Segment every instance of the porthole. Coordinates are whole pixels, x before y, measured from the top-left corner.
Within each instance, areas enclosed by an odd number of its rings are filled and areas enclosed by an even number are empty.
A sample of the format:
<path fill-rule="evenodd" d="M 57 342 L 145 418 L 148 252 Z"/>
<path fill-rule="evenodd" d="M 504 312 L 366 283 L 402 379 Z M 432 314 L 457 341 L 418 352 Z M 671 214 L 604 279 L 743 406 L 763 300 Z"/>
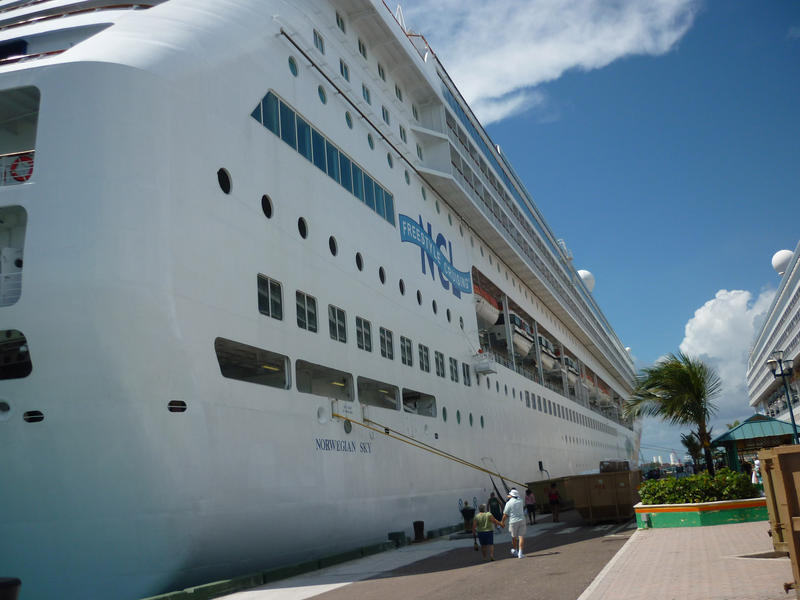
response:
<path fill-rule="evenodd" d="M 421 192 L 423 200 L 427 200 L 427 195 L 426 190 L 423 186 L 421 189 Z"/>
<path fill-rule="evenodd" d="M 451 310 L 448 308 L 446 311 L 446 317 L 448 322 L 451 322 Z"/>
<path fill-rule="evenodd" d="M 421 290 L 417 290 L 416 295 L 419 306 L 420 305 L 422 304 L 422 295 L 420 291 Z"/>
<path fill-rule="evenodd" d="M 362 256 L 358 251 L 355 256 L 355 259 L 356 265 L 359 271 L 363 271 L 363 260 Z"/>
<path fill-rule="evenodd" d="M 379 272 L 379 278 L 382 284 L 385 284 L 386 277 L 384 268 L 381 266 L 379 269 L 378 274 Z"/>
<path fill-rule="evenodd" d="M 318 85 L 318 94 L 320 99 L 323 104 L 327 104 L 327 96 L 325 90 L 322 85 Z"/>
<path fill-rule="evenodd" d="M 446 423 L 447 417 L 447 411 L 446 407 L 443 407 L 442 410 L 442 415 L 443 421 L 445 421 Z"/>
<path fill-rule="evenodd" d="M 404 174 L 405 182 L 408 184 L 406 185 L 410 185 L 410 176 L 408 170 L 405 170 Z"/>
<path fill-rule="evenodd" d="M 345 112 L 345 120 L 348 127 L 348 128 L 352 129 L 353 127 L 353 122 L 351 114 L 349 112 Z"/>
<path fill-rule="evenodd" d="M 0 422 L 6 421 L 10 418 L 11 414 L 11 408 L 8 402 L 0 400 Z"/>
<path fill-rule="evenodd" d="M 185 401 L 177 400 L 172 400 L 168 402 L 167 408 L 169 412 L 181 413 L 187 411 L 187 405 Z"/>
<path fill-rule="evenodd" d="M 374 139 L 372 135 L 368 133 L 367 138 L 368 144 L 370 148 L 374 150 Z"/>
<path fill-rule="evenodd" d="M 306 239 L 308 234 L 307 225 L 305 219 L 301 217 L 301 218 L 298 219 L 298 229 L 300 236 L 304 239 Z"/>
<path fill-rule="evenodd" d="M 232 184 L 230 175 L 228 171 L 224 168 L 220 168 L 217 173 L 218 179 L 218 183 L 222 191 L 226 194 L 230 194 L 232 188 Z"/>
<path fill-rule="evenodd" d="M 336 240 L 334 236 L 330 236 L 329 239 L 329 247 L 330 251 L 333 256 L 336 256 L 338 252 L 338 248 Z"/>
<path fill-rule="evenodd" d="M 288 59 L 288 63 L 291 74 L 295 77 L 299 76 L 298 75 L 298 67 L 296 61 L 291 55 Z"/>
<path fill-rule="evenodd" d="M 44 420 L 44 414 L 40 411 L 33 410 L 35 411 L 28 411 L 23 414 L 23 420 L 26 422 L 33 423 L 40 422 Z"/>
<path fill-rule="evenodd" d="M 457 419 L 457 423 L 460 424 L 461 422 L 461 417 L 460 410 L 457 410 L 456 419 Z"/>
<path fill-rule="evenodd" d="M 272 217 L 273 209 L 272 204 L 270 198 L 266 195 L 262 195 L 261 204 L 262 210 L 266 218 L 270 219 Z"/>
<path fill-rule="evenodd" d="M 400 279 L 399 282 L 399 288 L 401 295 L 404 295 L 405 293 L 405 285 L 403 279 Z"/>
<path fill-rule="evenodd" d="M 387 153 L 387 162 L 390 168 L 393 168 L 393 159 L 391 155 L 391 153 Z"/>
<path fill-rule="evenodd" d="M 432 309 L 434 314 L 437 314 L 438 310 L 438 308 L 436 300 L 433 300 L 432 303 Z"/>
<path fill-rule="evenodd" d="M 344 422 L 343 426 L 345 433 L 350 434 L 352 430 L 352 425 L 351 421 L 346 419 Z"/>
<path fill-rule="evenodd" d="M 480 418 L 480 422 L 481 428 L 484 428 L 484 418 L 482 415 Z"/>
<path fill-rule="evenodd" d="M 473 414 L 471 413 L 469 413 L 469 422 L 471 428 L 473 425 Z"/>
<path fill-rule="evenodd" d="M 464 328 L 464 322 L 463 317 L 460 316 L 459 319 L 459 324 L 461 329 L 463 330 Z"/>

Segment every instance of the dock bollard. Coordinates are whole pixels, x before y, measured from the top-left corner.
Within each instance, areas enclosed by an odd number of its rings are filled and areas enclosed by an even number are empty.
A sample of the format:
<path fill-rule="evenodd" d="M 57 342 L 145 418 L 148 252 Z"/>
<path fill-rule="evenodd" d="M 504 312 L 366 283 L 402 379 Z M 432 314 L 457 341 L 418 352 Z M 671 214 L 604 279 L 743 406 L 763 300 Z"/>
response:
<path fill-rule="evenodd" d="M 21 586 L 21 580 L 17 578 L 0 577 L 0 600 L 18 600 L 19 591 Z"/>
<path fill-rule="evenodd" d="M 413 521 L 414 537 L 414 542 L 421 542 L 425 540 L 424 533 L 424 521 Z"/>

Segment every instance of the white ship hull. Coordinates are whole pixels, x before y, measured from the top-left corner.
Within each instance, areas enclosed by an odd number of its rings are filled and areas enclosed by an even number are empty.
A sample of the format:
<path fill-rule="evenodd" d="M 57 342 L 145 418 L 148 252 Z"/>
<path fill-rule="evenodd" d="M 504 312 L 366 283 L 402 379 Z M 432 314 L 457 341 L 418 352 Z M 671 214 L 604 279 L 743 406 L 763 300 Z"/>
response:
<path fill-rule="evenodd" d="M 367 419 L 482 466 L 488 458 L 505 477 L 520 482 L 540 480 L 539 459 L 554 477 L 596 468 L 602 458 L 635 458 L 636 433 L 506 368 L 469 386 L 418 368 L 418 342 L 469 365 L 476 347 L 478 324 L 471 296 L 456 297 L 430 272 L 420 272 L 420 247 L 401 242 L 398 228 L 381 219 L 249 115 L 267 92 L 272 89 L 395 194 L 396 213 L 420 218 L 452 243 L 451 260 L 463 271 L 490 267 L 464 236 L 421 195 L 418 174 L 406 185 L 401 160 L 388 170 L 385 145 L 369 152 L 363 120 L 351 131 L 342 115 L 349 107 L 288 40 L 307 42 L 315 25 L 329 38 L 329 63 L 335 60 L 334 8 L 316 3 L 232 2 L 216 13 L 214 2 L 172 0 L 122 21 L 62 55 L 0 68 L 0 91 L 34 85 L 41 93 L 34 174 L 24 184 L 0 187 L 0 207 L 22 206 L 27 214 L 21 297 L 0 310 L 0 330 L 21 330 L 30 348 L 32 371 L 27 377 L 0 380 L 0 397 L 10 408 L 0 415 L 0 562 L 4 574 L 23 579 L 22 598 L 136 598 L 384 541 L 388 531 L 411 530 L 413 520 L 424 520 L 429 529 L 457 523 L 459 499 L 484 501 L 492 489 L 489 476 L 357 425 Z M 260 385 L 222 377 L 214 343 L 219 337 L 289 356 L 293 380 L 298 359 L 435 395 L 436 418 L 340 401 L 334 407 L 357 424 L 347 434 L 328 397 Z M 284 317 L 280 321 L 258 313 L 256 286 L 258 273 L 282 283 Z M 296 327 L 295 289 L 317 297 L 320 330 L 315 334 Z M 325 316 L 329 303 L 347 311 L 348 343 L 331 340 Z M 569 409 L 573 417 L 560 419 L 524 405 L 523 390 Z M 356 347 L 354 320 L 359 315 L 372 321 L 373 352 Z M 381 357 L 378 327 L 394 331 L 394 360 Z M 399 336 L 414 340 L 412 368 L 400 362 Z M 381 7 L 364 4 L 372 20 L 397 28 Z M 223 194 L 216 178 L 220 167 L 231 173 L 232 193 Z M 286 63 L 291 54 L 301 64 L 298 78 L 291 77 Z M 267 194 L 275 211 L 267 220 L 260 201 Z M 185 401 L 186 412 L 168 412 L 169 401 Z M 316 96 L 320 84 L 329 90 L 326 106 Z M 31 410 L 43 413 L 41 423 L 24 420 Z M 297 233 L 300 217 L 307 223 L 307 239 Z M 535 316 L 534 301 L 517 300 Z M 356 252 L 363 256 L 364 270 L 356 268 Z"/>

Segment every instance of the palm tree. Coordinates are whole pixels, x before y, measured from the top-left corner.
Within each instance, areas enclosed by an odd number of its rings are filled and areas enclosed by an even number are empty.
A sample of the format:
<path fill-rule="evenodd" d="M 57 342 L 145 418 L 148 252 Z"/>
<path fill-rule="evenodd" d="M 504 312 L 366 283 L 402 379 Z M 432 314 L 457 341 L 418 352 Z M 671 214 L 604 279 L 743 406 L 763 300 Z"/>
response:
<path fill-rule="evenodd" d="M 680 352 L 678 355 L 671 354 L 651 367 L 643 369 L 637 380 L 637 385 L 633 395 L 624 407 L 625 417 L 656 416 L 675 425 L 697 426 L 693 433 L 697 438 L 703 450 L 708 471 L 713 477 L 714 471 L 711 449 L 709 421 L 718 409 L 711 400 L 721 392 L 722 383 L 716 371 L 701 360 Z"/>
<path fill-rule="evenodd" d="M 700 456 L 702 451 L 702 447 L 698 439 L 692 431 L 688 434 L 681 434 L 681 441 L 688 453 L 691 457 L 695 466 L 699 466 L 700 462 Z"/>

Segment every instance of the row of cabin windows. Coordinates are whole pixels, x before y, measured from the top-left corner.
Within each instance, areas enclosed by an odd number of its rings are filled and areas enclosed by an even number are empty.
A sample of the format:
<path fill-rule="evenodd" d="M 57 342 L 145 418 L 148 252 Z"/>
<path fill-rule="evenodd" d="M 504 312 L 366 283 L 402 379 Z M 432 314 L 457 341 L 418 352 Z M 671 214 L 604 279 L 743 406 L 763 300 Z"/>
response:
<path fill-rule="evenodd" d="M 281 283 L 259 273 L 257 277 L 258 307 L 260 313 L 278 320 L 283 320 Z M 296 294 L 297 327 L 316 333 L 318 329 L 317 303 L 314 297 L 298 290 Z M 328 304 L 329 332 L 331 339 L 347 344 L 346 315 L 344 309 Z M 368 352 L 372 352 L 372 335 L 371 322 L 363 317 L 355 316 L 357 348 Z M 379 335 L 381 356 L 394 361 L 393 332 L 383 327 L 379 327 Z M 400 336 L 401 363 L 413 368 L 413 342 L 405 336 Z M 428 346 L 418 344 L 420 370 L 430 372 L 430 355 Z M 443 378 L 446 376 L 443 352 L 435 351 L 434 356 L 436 375 Z M 450 380 L 459 383 L 458 360 L 450 356 L 449 361 Z M 470 366 L 463 362 L 461 370 L 464 385 L 471 386 Z"/>
<path fill-rule="evenodd" d="M 287 355 L 247 345 L 220 337 L 215 340 L 214 345 L 221 373 L 224 377 L 255 384 L 282 389 L 292 388 L 291 373 L 291 361 Z M 436 398 L 430 394 L 407 388 L 401 389 L 389 383 L 358 376 L 356 382 L 358 399 L 362 404 L 430 417 L 437 417 Z M 352 374 L 318 364 L 302 360 L 295 360 L 294 383 L 298 392 L 352 402 L 355 398 Z"/>
<path fill-rule="evenodd" d="M 255 119 L 347 190 L 381 217 L 394 226 L 395 218 L 393 195 L 383 187 L 363 169 L 304 119 L 292 108 L 270 91 L 251 115 Z"/>

